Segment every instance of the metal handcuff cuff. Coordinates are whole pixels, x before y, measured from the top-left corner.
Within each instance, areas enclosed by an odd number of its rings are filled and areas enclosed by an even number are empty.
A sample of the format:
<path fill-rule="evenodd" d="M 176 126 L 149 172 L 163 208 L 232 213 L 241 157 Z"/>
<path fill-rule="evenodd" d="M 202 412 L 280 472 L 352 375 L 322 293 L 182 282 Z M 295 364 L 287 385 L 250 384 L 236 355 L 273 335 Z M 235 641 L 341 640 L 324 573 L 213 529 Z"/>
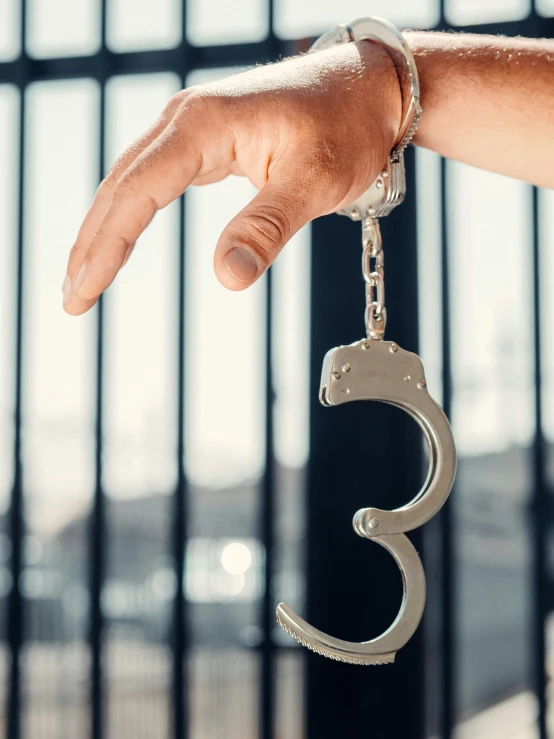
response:
<path fill-rule="evenodd" d="M 406 187 L 404 151 L 414 134 L 421 115 L 418 74 L 412 54 L 403 36 L 395 26 L 382 18 L 365 18 L 338 27 L 319 38 L 309 51 L 317 51 L 351 41 L 370 40 L 384 45 L 391 55 L 398 72 L 400 64 L 404 65 L 405 74 L 399 72 L 404 102 L 403 120 L 397 140 L 385 166 L 371 187 L 354 202 L 338 212 L 362 223 L 362 269 L 366 287 L 365 321 L 368 337 L 351 345 L 332 348 L 324 358 L 320 389 L 320 402 L 327 407 L 358 400 L 376 400 L 397 406 L 411 415 L 423 430 L 429 452 L 429 471 L 423 487 L 409 504 L 391 511 L 369 508 L 360 509 L 354 516 L 353 526 L 356 533 L 381 545 L 390 552 L 399 566 L 403 581 L 403 599 L 396 620 L 383 634 L 367 642 L 357 643 L 332 637 L 313 627 L 282 602 L 277 608 L 277 622 L 303 645 L 324 656 L 340 661 L 359 664 L 375 664 L 392 663 L 398 650 L 406 644 L 418 627 L 424 610 L 426 585 L 422 563 L 415 548 L 405 534 L 430 520 L 445 503 L 453 484 L 456 468 L 456 453 L 451 429 L 445 414 L 428 393 L 422 361 L 416 354 L 403 350 L 395 343 L 383 340 L 386 321 L 384 298 L 384 262 L 378 218 L 386 216 L 404 199 Z M 375 272 L 371 268 L 371 259 L 375 259 Z"/>

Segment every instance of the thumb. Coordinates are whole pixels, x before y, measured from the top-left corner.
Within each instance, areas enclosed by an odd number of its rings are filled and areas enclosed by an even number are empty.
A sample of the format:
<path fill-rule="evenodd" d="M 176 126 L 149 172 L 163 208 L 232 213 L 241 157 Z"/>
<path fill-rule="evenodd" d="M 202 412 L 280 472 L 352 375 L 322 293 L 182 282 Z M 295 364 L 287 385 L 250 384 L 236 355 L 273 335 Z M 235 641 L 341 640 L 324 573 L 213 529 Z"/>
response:
<path fill-rule="evenodd" d="M 223 286 L 231 290 L 242 290 L 254 283 L 267 269 L 273 262 L 283 247 L 298 230 L 323 212 L 323 208 L 318 207 L 317 197 L 306 197 L 310 188 L 296 176 L 280 168 L 280 172 L 275 170 L 258 194 L 226 227 L 218 241 L 214 257 L 214 267 L 217 278 Z"/>

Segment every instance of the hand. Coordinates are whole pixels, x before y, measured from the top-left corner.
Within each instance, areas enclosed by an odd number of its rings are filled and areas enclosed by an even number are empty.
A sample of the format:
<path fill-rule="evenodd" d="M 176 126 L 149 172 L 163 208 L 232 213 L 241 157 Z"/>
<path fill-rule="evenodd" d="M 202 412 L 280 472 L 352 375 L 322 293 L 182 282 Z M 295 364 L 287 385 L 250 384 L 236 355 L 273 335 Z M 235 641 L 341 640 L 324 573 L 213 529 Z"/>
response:
<path fill-rule="evenodd" d="M 181 195 L 188 186 L 216 182 L 231 174 L 247 176 L 260 192 L 226 227 L 215 248 L 214 265 L 219 282 L 231 290 L 243 290 L 261 276 L 293 234 L 315 217 L 336 211 L 358 197 L 375 179 L 393 146 L 400 124 L 402 102 L 395 68 L 385 48 L 366 40 L 264 66 L 225 80 L 184 90 L 173 97 L 156 123 L 122 154 L 100 186 L 72 248 L 63 289 L 65 311 L 78 316 L 88 310 L 111 283 L 130 255 L 137 240 L 157 212 Z"/>

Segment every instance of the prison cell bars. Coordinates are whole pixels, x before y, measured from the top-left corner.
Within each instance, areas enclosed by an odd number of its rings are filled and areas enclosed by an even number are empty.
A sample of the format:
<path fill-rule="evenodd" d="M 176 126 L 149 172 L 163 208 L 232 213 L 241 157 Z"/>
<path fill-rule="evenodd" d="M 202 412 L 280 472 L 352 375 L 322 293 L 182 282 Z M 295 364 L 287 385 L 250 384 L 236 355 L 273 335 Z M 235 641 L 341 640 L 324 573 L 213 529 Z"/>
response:
<path fill-rule="evenodd" d="M 117 74 L 174 71 L 184 80 L 193 69 L 237 65 L 247 65 L 289 54 L 293 44 L 277 39 L 273 30 L 274 6 L 269 2 L 270 34 L 264 42 L 195 47 L 186 40 L 186 0 L 182 0 L 183 36 L 178 48 L 151 51 L 115 53 L 106 47 L 106 0 L 101 0 L 101 47 L 96 55 L 35 60 L 28 57 L 25 50 L 27 3 L 21 0 L 21 54 L 17 60 L 0 63 L 0 81 L 16 85 L 20 93 L 19 166 L 17 228 L 14 445 L 14 475 L 8 519 L 12 548 L 10 564 L 12 581 L 8 602 L 7 633 L 10 663 L 6 732 L 9 739 L 21 739 L 21 651 L 24 639 L 23 620 L 25 603 L 20 588 L 24 528 L 21 443 L 22 421 L 22 395 L 24 258 L 25 95 L 27 86 L 33 81 L 91 77 L 100 83 L 99 172 L 103 174 L 105 142 L 105 81 Z M 184 232 L 185 207 L 182 200 L 180 226 L 178 357 L 179 368 L 176 395 L 179 408 L 177 453 L 178 479 L 173 498 L 174 517 L 171 544 L 177 583 L 173 611 L 172 647 L 173 659 L 172 722 L 174 739 L 186 739 L 189 723 L 186 703 L 188 638 L 187 627 L 187 603 L 183 589 L 184 562 L 187 521 L 187 482 L 183 464 L 184 453 L 185 255 Z M 546 739 L 545 650 L 544 621 L 546 612 L 545 563 L 546 516 L 548 501 L 541 416 L 541 362 L 538 206 L 536 190 L 533 196 L 535 435 L 533 447 L 534 471 L 533 505 L 531 511 L 534 540 L 533 577 L 533 616 L 530 640 L 534 663 L 534 687 L 538 699 L 540 739 Z M 271 634 L 273 624 L 274 514 L 273 387 L 271 361 L 271 276 L 267 288 L 266 343 L 266 460 L 263 479 L 259 534 L 266 551 L 265 573 L 266 583 L 261 615 L 263 634 L 261 645 L 260 738 L 272 739 L 274 732 L 275 674 L 275 649 Z M 100 599 L 104 578 L 105 499 L 102 484 L 103 325 L 105 317 L 102 302 L 98 305 L 94 507 L 91 515 L 90 618 L 92 736 L 96 739 L 105 737 L 103 714 L 102 637 L 104 622 Z M 451 509 L 442 515 L 443 670 L 441 739 L 451 738 L 456 709 L 455 601 L 454 529 Z M 310 739 L 335 735 L 340 717 L 333 716 L 319 734 L 314 733 L 320 706 L 335 700 L 337 671 L 309 657 L 307 726 Z M 442 163 L 443 349 L 444 406 L 449 412 L 452 400 L 448 252 L 446 194 L 447 188 L 446 167 Z M 481 25 L 463 30 L 482 32 L 552 36 L 552 21 L 538 16 L 535 7 L 526 21 Z M 319 531 L 312 525 L 313 506 L 308 515 L 308 603 L 315 607 L 322 595 L 323 580 L 313 557 L 319 547 Z M 336 236 L 354 242 L 356 237 L 347 224 L 335 222 L 332 228 L 313 228 L 319 254 L 332 251 Z M 415 642 L 416 653 L 406 660 L 401 681 L 388 681 L 387 694 L 392 695 L 410 675 L 422 669 L 423 649 Z M 327 341 L 328 331 L 320 326 L 312 330 L 312 395 L 316 389 L 319 358 L 313 356 Z M 408 717 L 410 736 L 425 737 L 424 714 L 414 706 L 414 712 Z M 320 309 L 327 298 L 323 280 L 312 280 L 312 303 Z M 306 500 L 318 505 L 313 456 Z M 380 689 L 381 677 L 369 672 L 360 681 L 366 690 Z M 409 243 L 415 255 L 412 218 L 409 226 L 396 229 L 401 240 Z M 367 729 L 367 717 L 362 710 L 353 717 L 352 731 Z M 351 278 L 346 276 L 334 286 L 345 296 Z M 338 531 L 333 543 L 338 548 L 349 545 Z M 418 341 L 413 326 L 408 332 L 408 343 Z M 440 28 L 446 28 L 443 0 Z M 316 428 L 311 423 L 310 432 L 313 439 Z"/>

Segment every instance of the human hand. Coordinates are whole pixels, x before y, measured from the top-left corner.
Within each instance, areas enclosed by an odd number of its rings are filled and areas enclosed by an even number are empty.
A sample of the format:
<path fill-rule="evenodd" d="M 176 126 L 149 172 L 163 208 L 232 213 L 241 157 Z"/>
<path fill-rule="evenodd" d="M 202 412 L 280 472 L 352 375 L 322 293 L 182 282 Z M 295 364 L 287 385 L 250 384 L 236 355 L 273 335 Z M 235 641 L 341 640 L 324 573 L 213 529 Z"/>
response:
<path fill-rule="evenodd" d="M 370 186 L 385 163 L 400 126 L 402 103 L 396 70 L 385 48 L 366 40 L 256 68 L 218 82 L 186 89 L 173 97 L 156 123 L 120 156 L 100 186 L 72 248 L 63 287 L 65 311 L 76 316 L 87 311 L 111 283 L 132 252 L 134 245 L 157 211 L 179 197 L 189 185 L 202 185 L 218 181 L 232 174 L 246 176 L 261 192 L 226 226 L 215 248 L 214 267 L 219 281 L 230 290 L 243 290 L 261 276 L 294 233 L 314 218 L 337 210 L 354 200 Z"/>

